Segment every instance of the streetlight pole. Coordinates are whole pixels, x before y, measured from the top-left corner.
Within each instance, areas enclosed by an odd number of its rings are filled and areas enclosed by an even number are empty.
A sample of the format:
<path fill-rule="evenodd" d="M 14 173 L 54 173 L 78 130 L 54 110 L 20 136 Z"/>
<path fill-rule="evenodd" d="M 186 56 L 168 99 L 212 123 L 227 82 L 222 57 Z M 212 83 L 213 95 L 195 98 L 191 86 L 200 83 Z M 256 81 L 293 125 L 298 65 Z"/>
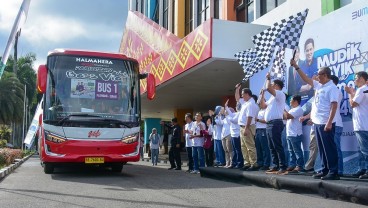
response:
<path fill-rule="evenodd" d="M 24 150 L 24 143 L 23 145 L 24 141 L 25 132 L 25 128 L 24 124 L 25 126 L 26 112 L 26 91 L 27 93 L 26 85 L 24 85 L 24 103 L 22 104 L 24 104 L 23 108 L 24 106 L 23 111 L 23 123 L 22 125 L 23 129 L 22 136 L 21 149 Z"/>

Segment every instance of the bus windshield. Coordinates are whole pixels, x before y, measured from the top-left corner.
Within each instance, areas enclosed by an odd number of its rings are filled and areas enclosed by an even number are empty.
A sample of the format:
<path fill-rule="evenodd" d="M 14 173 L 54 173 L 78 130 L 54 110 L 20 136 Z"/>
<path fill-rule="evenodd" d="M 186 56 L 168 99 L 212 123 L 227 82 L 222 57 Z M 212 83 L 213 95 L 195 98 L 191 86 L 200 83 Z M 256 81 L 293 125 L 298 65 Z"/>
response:
<path fill-rule="evenodd" d="M 140 110 L 138 69 L 133 61 L 95 57 L 88 57 L 72 55 L 53 55 L 48 57 L 47 65 L 49 71 L 47 81 L 47 85 L 44 110 L 44 123 L 56 123 L 72 115 L 89 115 L 96 118 L 100 117 L 103 119 L 117 120 L 123 122 L 138 122 L 140 118 Z"/>

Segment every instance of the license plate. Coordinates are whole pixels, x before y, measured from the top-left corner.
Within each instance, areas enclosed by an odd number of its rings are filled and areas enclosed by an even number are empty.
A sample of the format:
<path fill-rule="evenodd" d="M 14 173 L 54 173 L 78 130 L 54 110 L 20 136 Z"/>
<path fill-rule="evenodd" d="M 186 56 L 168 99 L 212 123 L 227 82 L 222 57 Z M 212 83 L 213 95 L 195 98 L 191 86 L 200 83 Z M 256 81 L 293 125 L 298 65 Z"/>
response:
<path fill-rule="evenodd" d="M 85 163 L 92 164 L 97 164 L 104 163 L 104 157 L 86 157 L 85 159 Z"/>

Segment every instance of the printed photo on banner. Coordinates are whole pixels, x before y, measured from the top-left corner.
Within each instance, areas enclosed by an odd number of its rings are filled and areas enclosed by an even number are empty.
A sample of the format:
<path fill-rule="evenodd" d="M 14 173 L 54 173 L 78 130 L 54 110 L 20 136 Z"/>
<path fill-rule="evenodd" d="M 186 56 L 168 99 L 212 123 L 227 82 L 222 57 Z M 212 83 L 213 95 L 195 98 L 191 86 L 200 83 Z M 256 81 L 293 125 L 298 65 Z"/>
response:
<path fill-rule="evenodd" d="M 71 98 L 82 98 L 95 99 L 95 80 L 83 79 L 72 79 L 71 82 Z"/>

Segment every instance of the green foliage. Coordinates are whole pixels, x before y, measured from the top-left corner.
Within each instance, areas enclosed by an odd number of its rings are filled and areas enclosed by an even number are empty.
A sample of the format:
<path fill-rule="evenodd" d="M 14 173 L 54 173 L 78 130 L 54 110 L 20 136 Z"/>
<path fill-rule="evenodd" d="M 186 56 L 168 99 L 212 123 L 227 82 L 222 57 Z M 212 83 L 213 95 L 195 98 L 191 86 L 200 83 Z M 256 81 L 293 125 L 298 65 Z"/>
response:
<path fill-rule="evenodd" d="M 5 148 L 7 143 L 7 140 L 1 139 L 0 140 L 0 148 Z"/>
<path fill-rule="evenodd" d="M 14 73 L 9 72 L 5 72 L 1 78 L 0 83 L 0 122 L 7 124 L 14 121 L 21 121 L 23 114 L 23 106 L 24 88 Z"/>
<path fill-rule="evenodd" d="M 4 140 L 8 142 L 10 141 L 10 136 L 12 131 L 11 130 L 8 125 L 0 125 L 0 140 Z M 1 144 L 1 141 L 0 143 Z M 1 148 L 1 145 L 0 146 Z"/>

